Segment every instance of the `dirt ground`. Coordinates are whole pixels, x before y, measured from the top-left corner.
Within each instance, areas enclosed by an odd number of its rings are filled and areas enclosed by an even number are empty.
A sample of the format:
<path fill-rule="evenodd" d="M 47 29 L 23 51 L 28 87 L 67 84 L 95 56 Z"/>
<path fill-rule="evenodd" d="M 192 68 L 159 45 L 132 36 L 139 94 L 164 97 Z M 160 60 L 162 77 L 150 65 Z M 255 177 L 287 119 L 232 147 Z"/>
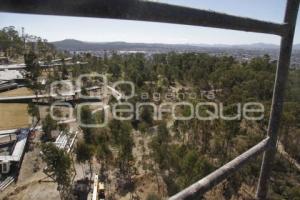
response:
<path fill-rule="evenodd" d="M 161 197 L 167 197 L 167 187 L 164 182 L 162 177 L 158 174 L 156 174 L 148 168 L 158 168 L 152 159 L 151 159 L 149 146 L 152 136 L 142 134 L 138 131 L 133 131 L 133 137 L 134 143 L 133 154 L 135 161 L 136 174 L 132 176 L 135 183 L 135 194 L 128 193 L 124 196 L 118 196 L 118 199 L 123 200 L 130 200 L 131 196 L 136 198 L 142 200 L 146 199 L 149 194 L 155 194 Z"/>
<path fill-rule="evenodd" d="M 40 150 L 36 145 L 34 149 L 35 150 L 26 152 L 17 182 L 18 183 L 14 183 L 0 193 L 0 199 L 7 200 L 46 200 L 44 199 L 51 200 L 55 200 L 60 199 L 57 190 L 57 186 L 54 182 L 49 182 L 49 180 L 46 176 L 42 171 L 43 167 L 44 167 L 42 163 L 39 154 Z"/>
<path fill-rule="evenodd" d="M 28 115 L 27 108 L 27 104 L 9 103 L 0 103 L 0 130 L 12 129 L 16 128 L 27 127 L 30 123 L 30 116 Z"/>
<path fill-rule="evenodd" d="M 27 104 L 9 103 L 0 103 L 0 114 L 1 112 L 0 119 L 0 130 L 13 129 L 15 128 L 26 127 L 30 124 L 30 118 L 27 112 Z M 0 93 L 0 97 L 7 97 L 25 95 L 31 95 L 33 94 L 31 90 L 25 87 L 21 87 L 23 88 L 20 88 Z"/>
<path fill-rule="evenodd" d="M 20 87 L 22 88 L 19 88 L 12 90 L 4 92 L 2 92 L 0 93 L 0 97 L 11 97 L 25 95 L 33 95 L 33 92 L 29 89 L 25 87 Z"/>

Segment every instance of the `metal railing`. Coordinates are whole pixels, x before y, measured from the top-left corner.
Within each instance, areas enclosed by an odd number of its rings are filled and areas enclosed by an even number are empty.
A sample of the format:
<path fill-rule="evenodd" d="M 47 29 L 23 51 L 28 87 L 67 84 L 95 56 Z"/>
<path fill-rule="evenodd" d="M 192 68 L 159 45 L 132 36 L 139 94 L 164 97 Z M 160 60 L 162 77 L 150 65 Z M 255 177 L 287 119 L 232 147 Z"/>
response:
<path fill-rule="evenodd" d="M 56 15 L 106 18 L 147 21 L 211 27 L 236 30 L 270 34 L 281 36 L 281 42 L 279 58 L 278 62 L 271 109 L 271 114 L 267 131 L 268 137 L 247 151 L 202 179 L 170 198 L 171 200 L 186 199 L 194 199 L 200 196 L 225 179 L 234 172 L 250 161 L 250 159 L 264 152 L 263 160 L 256 195 L 256 199 L 267 199 L 268 181 L 276 151 L 276 147 L 279 124 L 281 117 L 285 90 L 290 62 L 297 16 L 300 0 L 287 0 L 287 4 L 283 23 L 274 23 L 209 11 L 159 3 L 135 0 L 0 0 L 0 11 L 5 12 L 26 13 L 37 14 Z"/>

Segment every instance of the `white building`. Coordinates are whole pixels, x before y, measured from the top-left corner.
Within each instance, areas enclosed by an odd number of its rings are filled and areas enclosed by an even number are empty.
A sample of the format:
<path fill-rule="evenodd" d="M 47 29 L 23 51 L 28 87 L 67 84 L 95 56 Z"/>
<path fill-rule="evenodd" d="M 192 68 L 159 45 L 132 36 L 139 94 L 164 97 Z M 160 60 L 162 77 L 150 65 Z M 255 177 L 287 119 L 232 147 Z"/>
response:
<path fill-rule="evenodd" d="M 0 80 L 4 80 L 9 81 L 13 80 L 24 79 L 24 76 L 20 70 L 11 70 L 3 69 L 5 70 L 0 70 Z"/>
<path fill-rule="evenodd" d="M 17 134 L 17 138 L 12 151 L 9 155 L 0 155 L 0 173 L 5 174 L 9 173 L 12 166 L 12 165 L 16 165 L 18 166 L 23 156 L 27 142 L 30 131 L 30 129 L 25 128 L 23 129 L 19 129 L 16 134 Z"/>

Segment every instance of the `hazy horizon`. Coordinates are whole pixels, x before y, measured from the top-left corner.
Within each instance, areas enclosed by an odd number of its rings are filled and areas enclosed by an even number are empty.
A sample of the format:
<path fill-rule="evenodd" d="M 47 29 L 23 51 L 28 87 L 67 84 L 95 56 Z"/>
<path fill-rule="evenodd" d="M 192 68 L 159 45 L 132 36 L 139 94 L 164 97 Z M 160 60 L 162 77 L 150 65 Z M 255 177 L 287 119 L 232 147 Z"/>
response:
<path fill-rule="evenodd" d="M 270 43 L 260 42 L 251 43 L 233 44 L 222 44 L 218 43 L 214 44 L 202 43 L 167 43 L 161 42 L 157 43 L 151 42 L 134 42 L 120 41 L 114 40 L 116 41 L 91 41 L 81 40 L 74 38 L 66 38 L 64 39 L 63 39 L 55 41 L 48 41 L 51 43 L 59 42 L 67 40 L 71 40 L 88 43 L 129 43 L 146 44 L 155 44 L 172 45 L 196 45 L 213 46 L 235 46 L 252 45 L 270 45 L 279 46 L 279 44 Z M 300 45 L 300 43 L 294 43 L 294 45 Z"/>

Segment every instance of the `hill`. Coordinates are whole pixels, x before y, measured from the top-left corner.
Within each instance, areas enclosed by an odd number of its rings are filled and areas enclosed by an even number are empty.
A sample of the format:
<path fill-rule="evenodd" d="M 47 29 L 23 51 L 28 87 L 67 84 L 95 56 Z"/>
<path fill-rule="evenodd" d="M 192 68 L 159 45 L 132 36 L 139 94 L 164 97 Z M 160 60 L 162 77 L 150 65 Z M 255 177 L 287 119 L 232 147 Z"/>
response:
<path fill-rule="evenodd" d="M 274 44 L 260 43 L 249 44 L 241 45 L 226 45 L 218 44 L 214 45 L 200 44 L 172 44 L 150 43 L 130 43 L 118 41 L 116 42 L 86 42 L 73 39 L 65 39 L 65 40 L 53 42 L 52 43 L 55 47 L 62 50 L 75 51 L 96 51 L 111 50 L 138 51 L 136 50 L 145 51 L 195 51 L 207 48 L 222 49 L 233 49 L 256 50 L 278 50 L 279 46 Z M 300 44 L 294 45 L 294 50 L 300 50 Z"/>

